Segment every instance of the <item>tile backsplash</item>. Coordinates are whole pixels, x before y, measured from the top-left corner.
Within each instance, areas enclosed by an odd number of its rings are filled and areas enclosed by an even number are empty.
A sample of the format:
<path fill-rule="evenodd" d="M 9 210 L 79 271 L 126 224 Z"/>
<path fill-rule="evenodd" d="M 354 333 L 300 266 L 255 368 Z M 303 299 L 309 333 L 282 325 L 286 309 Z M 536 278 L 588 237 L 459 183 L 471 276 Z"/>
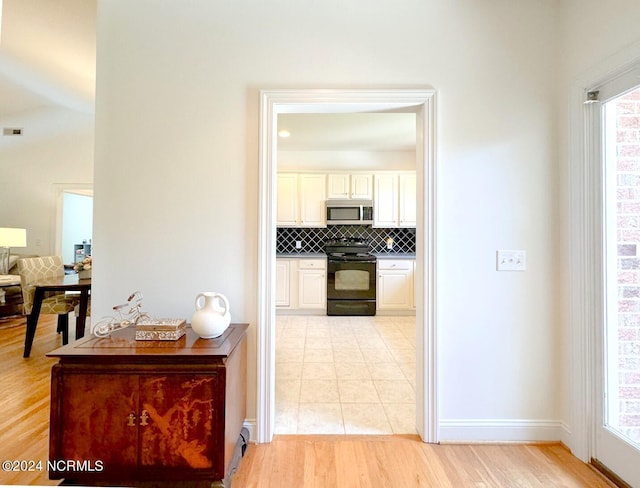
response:
<path fill-rule="evenodd" d="M 277 237 L 276 250 L 277 254 L 294 253 L 324 253 L 324 240 L 340 237 L 355 237 L 371 239 L 371 253 L 415 253 L 416 249 L 415 238 L 415 228 L 374 228 L 367 226 L 348 225 L 346 226 L 332 226 L 325 228 L 277 228 Z M 388 251 L 386 241 L 390 236 L 393 240 L 393 249 Z M 296 241 L 301 241 L 301 249 L 295 249 Z"/>

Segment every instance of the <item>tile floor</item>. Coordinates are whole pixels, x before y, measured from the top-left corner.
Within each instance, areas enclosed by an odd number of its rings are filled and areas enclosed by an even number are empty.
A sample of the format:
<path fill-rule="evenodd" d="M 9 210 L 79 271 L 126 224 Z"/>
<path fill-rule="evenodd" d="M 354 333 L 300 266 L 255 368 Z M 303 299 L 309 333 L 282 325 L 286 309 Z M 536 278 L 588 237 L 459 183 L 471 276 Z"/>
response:
<path fill-rule="evenodd" d="M 276 434 L 394 434 L 415 433 L 415 317 L 338 317 L 278 315 L 276 323 Z"/>

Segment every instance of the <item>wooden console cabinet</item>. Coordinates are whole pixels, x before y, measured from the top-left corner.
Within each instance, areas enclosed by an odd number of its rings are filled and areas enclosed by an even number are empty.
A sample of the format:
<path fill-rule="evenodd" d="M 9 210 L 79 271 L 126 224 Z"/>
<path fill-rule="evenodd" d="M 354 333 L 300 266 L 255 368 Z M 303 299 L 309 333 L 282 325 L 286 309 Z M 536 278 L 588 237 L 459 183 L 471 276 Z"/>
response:
<path fill-rule="evenodd" d="M 203 482 L 215 486 L 228 486 L 246 445 L 248 431 L 242 427 L 246 412 L 246 324 L 232 324 L 220 338 L 202 340 L 188 327 L 186 335 L 176 341 L 135 341 L 133 328 L 119 330 L 107 338 L 87 337 L 47 355 L 60 359 L 52 368 L 50 426 L 49 479 L 65 479 L 65 484 L 99 485 L 114 484 L 133 486 L 164 482 L 169 486 L 187 486 L 187 482 Z"/>

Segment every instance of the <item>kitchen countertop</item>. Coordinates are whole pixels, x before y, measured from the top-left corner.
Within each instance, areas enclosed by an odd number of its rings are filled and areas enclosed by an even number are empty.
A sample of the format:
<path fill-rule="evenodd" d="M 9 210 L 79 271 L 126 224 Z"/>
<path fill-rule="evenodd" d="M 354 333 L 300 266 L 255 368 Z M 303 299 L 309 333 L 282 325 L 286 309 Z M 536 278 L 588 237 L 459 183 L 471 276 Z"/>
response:
<path fill-rule="evenodd" d="M 414 253 L 372 253 L 376 258 L 381 259 L 416 259 L 416 254 Z"/>
<path fill-rule="evenodd" d="M 277 253 L 275 258 L 294 258 L 311 259 L 309 258 L 320 259 L 325 258 L 328 256 L 324 253 Z"/>
<path fill-rule="evenodd" d="M 325 253 L 277 253 L 275 258 L 284 258 L 321 259 L 327 257 Z M 416 253 L 372 253 L 376 258 L 381 259 L 416 259 Z"/>

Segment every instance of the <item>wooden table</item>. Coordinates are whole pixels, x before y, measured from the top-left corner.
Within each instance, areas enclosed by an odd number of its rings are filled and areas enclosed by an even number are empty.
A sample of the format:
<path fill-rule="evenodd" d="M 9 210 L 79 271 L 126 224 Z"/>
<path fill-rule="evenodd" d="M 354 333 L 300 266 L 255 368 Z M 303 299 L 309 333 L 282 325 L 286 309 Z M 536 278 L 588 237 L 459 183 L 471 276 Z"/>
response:
<path fill-rule="evenodd" d="M 43 300 L 47 291 L 62 292 L 75 291 L 80 293 L 79 312 L 76 318 L 76 327 L 75 336 L 76 340 L 84 336 L 86 318 L 88 307 L 89 294 L 91 289 L 91 278 L 85 279 L 79 279 L 77 274 L 73 274 L 55 278 L 51 278 L 33 283 L 32 284 L 35 288 L 33 305 L 31 313 L 27 317 L 27 327 L 25 341 L 24 358 L 29 357 Z"/>
<path fill-rule="evenodd" d="M 98 486 L 115 484 L 119 486 L 202 486 L 228 486 L 246 446 L 248 431 L 243 426 L 246 414 L 247 324 L 231 324 L 221 337 L 213 339 L 200 339 L 189 326 L 185 335 L 177 340 L 151 341 L 135 340 L 135 327 L 120 329 L 105 338 L 90 336 L 53 351 L 46 356 L 59 358 L 59 363 L 53 366 L 51 380 L 49 458 L 54 468 L 49 471 L 50 479 L 65 479 L 64 485 Z M 58 465 L 59 460 L 78 460 L 77 466 Z"/>

